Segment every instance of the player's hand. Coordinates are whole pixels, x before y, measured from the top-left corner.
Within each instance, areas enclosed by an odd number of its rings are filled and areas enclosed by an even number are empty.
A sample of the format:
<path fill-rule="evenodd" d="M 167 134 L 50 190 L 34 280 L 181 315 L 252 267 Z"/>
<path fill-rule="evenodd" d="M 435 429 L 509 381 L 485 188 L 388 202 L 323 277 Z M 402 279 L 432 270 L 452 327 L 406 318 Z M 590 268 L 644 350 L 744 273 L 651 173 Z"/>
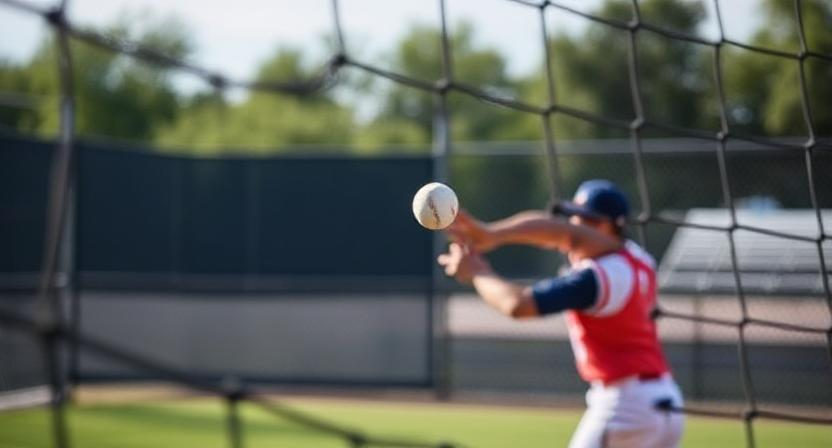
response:
<path fill-rule="evenodd" d="M 453 277 L 458 281 L 466 284 L 471 283 L 474 276 L 492 272 L 489 264 L 482 256 L 469 246 L 456 243 L 452 243 L 449 247 L 449 252 L 439 256 L 437 262 L 444 267 L 446 275 Z"/>
<path fill-rule="evenodd" d="M 468 246 L 481 253 L 485 253 L 492 250 L 497 247 L 499 243 L 494 233 L 487 224 L 476 219 L 463 209 L 460 209 L 455 220 L 446 230 L 451 241 Z"/>

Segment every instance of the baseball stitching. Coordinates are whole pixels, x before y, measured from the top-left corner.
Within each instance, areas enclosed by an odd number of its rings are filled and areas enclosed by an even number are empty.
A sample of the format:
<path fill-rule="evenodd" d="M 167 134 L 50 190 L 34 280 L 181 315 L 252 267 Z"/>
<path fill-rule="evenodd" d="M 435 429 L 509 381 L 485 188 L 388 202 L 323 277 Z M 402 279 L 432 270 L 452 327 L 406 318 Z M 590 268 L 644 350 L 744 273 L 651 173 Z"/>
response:
<path fill-rule="evenodd" d="M 427 199 L 428 206 L 432 212 L 433 215 L 436 222 L 436 226 L 439 227 L 441 224 L 440 215 L 439 217 L 438 211 L 432 198 L 428 196 L 428 201 Z"/>

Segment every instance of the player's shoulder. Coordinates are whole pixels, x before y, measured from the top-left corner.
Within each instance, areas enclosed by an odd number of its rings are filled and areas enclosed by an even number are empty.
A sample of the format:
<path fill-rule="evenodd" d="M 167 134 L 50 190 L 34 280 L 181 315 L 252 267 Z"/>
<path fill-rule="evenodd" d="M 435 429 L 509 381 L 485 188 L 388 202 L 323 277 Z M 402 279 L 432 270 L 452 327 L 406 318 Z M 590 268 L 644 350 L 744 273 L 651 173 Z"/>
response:
<path fill-rule="evenodd" d="M 628 252 L 634 257 L 638 259 L 654 269 L 656 266 L 656 262 L 653 256 L 649 254 L 646 250 L 634 241 L 630 240 L 625 241 L 625 246 L 624 250 Z"/>
<path fill-rule="evenodd" d="M 584 313 L 600 317 L 614 315 L 624 307 L 632 293 L 636 280 L 637 271 L 629 257 L 636 258 L 655 270 L 655 262 L 653 257 L 636 243 L 628 240 L 622 250 L 595 258 L 582 260 L 576 267 L 580 269 L 591 269 L 597 280 L 599 294 L 595 306 Z"/>
<path fill-rule="evenodd" d="M 633 241 L 627 240 L 623 249 L 617 252 L 604 255 L 588 261 L 584 266 L 591 267 L 597 270 L 600 276 L 612 283 L 616 284 L 626 290 L 633 281 L 633 278 L 636 272 L 632 263 L 628 258 L 631 257 L 639 260 L 651 268 L 655 270 L 656 263 L 653 257 L 644 249 L 639 245 Z"/>
<path fill-rule="evenodd" d="M 599 268 L 609 272 L 613 272 L 617 274 L 627 275 L 632 273 L 632 266 L 624 252 L 637 259 L 654 269 L 656 266 L 656 261 L 649 253 L 638 244 L 631 240 L 627 240 L 622 250 L 614 252 L 590 259 L 581 260 L 575 267 L 579 269 L 592 267 Z"/>
<path fill-rule="evenodd" d="M 594 259 L 591 264 L 599 273 L 603 279 L 611 283 L 630 283 L 631 279 L 634 274 L 633 268 L 630 262 L 625 255 L 620 252 L 615 252 Z"/>
<path fill-rule="evenodd" d="M 598 265 L 616 265 L 625 264 L 629 265 L 627 258 L 624 253 L 625 252 L 631 256 L 643 262 L 649 266 L 655 268 L 656 264 L 655 260 L 648 252 L 635 242 L 631 240 L 626 240 L 623 249 L 596 257 L 595 258 L 582 260 L 581 265 L 586 266 L 593 264 Z"/>

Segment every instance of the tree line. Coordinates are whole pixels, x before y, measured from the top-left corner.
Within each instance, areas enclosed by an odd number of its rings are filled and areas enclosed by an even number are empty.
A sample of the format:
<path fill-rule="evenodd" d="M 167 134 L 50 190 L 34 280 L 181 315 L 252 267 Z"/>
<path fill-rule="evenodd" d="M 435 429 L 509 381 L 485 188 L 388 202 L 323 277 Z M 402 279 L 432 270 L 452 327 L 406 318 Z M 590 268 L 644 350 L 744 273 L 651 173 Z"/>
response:
<path fill-rule="evenodd" d="M 204 155 L 236 151 L 266 154 L 305 144 L 322 145 L 331 150 L 377 153 L 393 149 L 425 152 L 430 143 L 436 104 L 433 95 L 347 69 L 338 88 L 305 97 L 253 92 L 232 101 L 224 93 L 208 89 L 186 94 L 177 90 L 171 71 L 73 41 L 77 134 L 147 142 L 162 149 Z M 664 37 L 643 29 L 638 34 L 639 77 L 647 120 L 715 132 L 720 129 L 720 106 L 712 47 Z M 554 32 L 548 41 L 556 103 L 590 113 L 625 120 L 635 117 L 628 73 L 628 32 L 593 23 L 576 35 Z M 808 134 L 802 110 L 799 65 L 796 60 L 760 54 L 731 46 L 721 46 L 721 63 L 727 118 L 733 131 L 765 136 L 804 136 Z M 32 57 L 21 64 L 0 60 L 0 126 L 24 133 L 52 137 L 58 128 L 58 81 L 55 71 L 55 45 L 46 37 Z M 494 48 L 477 43 L 477 30 L 465 22 L 454 24 L 451 39 L 454 75 L 458 80 L 496 94 L 543 106 L 549 101 L 544 60 L 534 72 L 519 77 L 509 74 L 507 57 Z M 541 117 L 490 105 L 454 91 L 449 96 L 452 138 L 457 141 L 508 140 L 541 140 Z M 430 82 L 441 78 L 440 31 L 434 26 L 414 25 L 390 49 L 385 64 L 395 71 Z M 764 0 L 761 24 L 748 43 L 798 54 L 801 45 L 792 1 Z M 194 55 L 194 46 L 184 28 L 169 20 L 138 30 L 126 23 L 115 24 L 105 31 L 115 37 L 134 40 L 180 59 Z M 643 19 L 682 33 L 696 34 L 707 18 L 703 1 L 647 0 L 640 3 Z M 809 57 L 804 67 L 816 133 L 832 136 L 832 62 Z M 254 78 L 262 81 L 306 78 L 322 64 L 295 48 L 278 48 L 259 68 Z M 832 56 L 832 3 L 821 0 L 803 1 L 803 22 L 807 47 L 814 52 Z M 624 137 L 624 132 L 555 113 L 552 120 L 555 137 L 563 139 Z M 593 13 L 627 21 L 632 15 L 628 2 L 607 0 Z M 371 113 L 362 112 L 361 102 L 369 102 Z"/>

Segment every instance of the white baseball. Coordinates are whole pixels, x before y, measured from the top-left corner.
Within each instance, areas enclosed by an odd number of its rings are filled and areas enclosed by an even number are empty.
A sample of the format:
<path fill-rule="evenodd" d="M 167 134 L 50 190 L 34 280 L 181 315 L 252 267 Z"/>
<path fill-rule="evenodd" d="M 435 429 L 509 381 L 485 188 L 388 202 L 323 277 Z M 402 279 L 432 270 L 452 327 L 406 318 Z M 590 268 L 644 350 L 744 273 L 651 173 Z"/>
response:
<path fill-rule="evenodd" d="M 416 219 L 423 227 L 433 230 L 438 230 L 443 229 L 452 224 L 458 212 L 458 199 L 454 191 L 448 186 L 438 182 L 432 182 L 421 187 L 416 193 L 413 199 L 412 207 L 413 213 Z"/>

